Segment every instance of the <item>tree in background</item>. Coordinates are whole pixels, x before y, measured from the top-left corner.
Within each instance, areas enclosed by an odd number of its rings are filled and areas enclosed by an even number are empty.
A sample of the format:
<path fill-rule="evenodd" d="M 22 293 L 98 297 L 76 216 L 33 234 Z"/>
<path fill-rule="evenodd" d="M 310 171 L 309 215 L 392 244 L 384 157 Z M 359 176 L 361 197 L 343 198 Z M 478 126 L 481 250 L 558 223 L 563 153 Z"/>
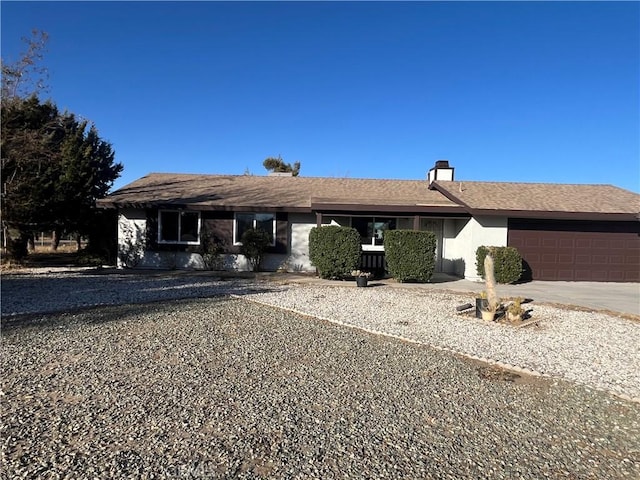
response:
<path fill-rule="evenodd" d="M 1 62 L 2 79 L 1 88 L 2 100 L 3 102 L 18 98 L 27 98 L 33 96 L 37 96 L 42 92 L 47 90 L 46 80 L 47 76 L 47 69 L 38 64 L 42 60 L 46 51 L 46 44 L 48 40 L 48 33 L 33 29 L 31 38 L 22 38 L 23 42 L 27 45 L 26 51 L 22 52 L 20 57 L 15 63 L 6 63 L 3 58 Z"/>
<path fill-rule="evenodd" d="M 84 236 L 89 233 L 90 224 L 94 217 L 96 200 L 106 196 L 114 180 L 119 177 L 122 170 L 122 165 L 114 162 L 114 153 L 110 144 L 101 139 L 94 125 L 89 125 L 87 121 L 77 121 L 71 116 L 67 131 L 61 146 L 61 156 L 60 175 L 58 179 L 54 204 L 57 209 L 56 216 L 67 230 Z"/>
<path fill-rule="evenodd" d="M 0 111 L 2 127 L 1 150 L 2 221 L 9 255 L 20 260 L 27 253 L 27 241 L 36 231 L 51 230 L 60 235 L 63 231 L 84 235 L 96 230 L 93 223 L 102 219 L 95 211 L 95 201 L 105 196 L 122 170 L 122 165 L 114 162 L 114 153 L 110 144 L 100 138 L 95 126 L 69 112 L 61 113 L 52 101 L 41 102 L 37 94 L 44 88 L 41 79 L 26 78 L 32 72 L 43 72 L 37 66 L 47 34 L 35 34 L 22 58 L 13 65 L 2 64 L 2 97 Z"/>
<path fill-rule="evenodd" d="M 284 162 L 280 155 L 276 158 L 274 157 L 269 157 L 264 160 L 263 165 L 267 170 L 276 173 L 280 173 L 291 172 L 292 176 L 298 176 L 301 166 L 300 162 L 296 162 L 292 165 Z"/>

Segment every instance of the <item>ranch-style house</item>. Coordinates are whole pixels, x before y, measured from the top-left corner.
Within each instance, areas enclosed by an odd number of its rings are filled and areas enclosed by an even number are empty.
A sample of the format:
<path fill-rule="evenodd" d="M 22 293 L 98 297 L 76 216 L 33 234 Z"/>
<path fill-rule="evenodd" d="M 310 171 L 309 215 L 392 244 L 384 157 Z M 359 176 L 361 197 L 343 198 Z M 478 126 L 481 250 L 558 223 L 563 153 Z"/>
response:
<path fill-rule="evenodd" d="M 611 185 L 483 182 L 456 179 L 448 161 L 438 160 L 423 180 L 294 177 L 289 174 L 251 175 L 218 175 L 151 173 L 121 188 L 98 202 L 99 207 L 118 209 L 118 242 L 120 254 L 133 248 L 140 252 L 136 267 L 198 269 L 205 268 L 200 251 L 204 235 L 223 244 L 224 269 L 247 270 L 249 266 L 238 250 L 242 234 L 247 228 L 260 227 L 271 233 L 272 244 L 263 264 L 263 269 L 308 272 L 316 271 L 309 259 L 308 240 L 312 227 L 332 224 L 353 227 L 360 233 L 363 253 L 361 266 L 365 269 L 384 268 L 383 232 L 392 229 L 432 230 L 437 236 L 437 271 L 477 281 L 475 258 L 477 246 L 515 246 L 523 257 L 527 274 L 534 279 L 546 280 L 640 282 L 640 195 Z M 119 255 L 119 266 L 124 267 L 124 255 Z"/>

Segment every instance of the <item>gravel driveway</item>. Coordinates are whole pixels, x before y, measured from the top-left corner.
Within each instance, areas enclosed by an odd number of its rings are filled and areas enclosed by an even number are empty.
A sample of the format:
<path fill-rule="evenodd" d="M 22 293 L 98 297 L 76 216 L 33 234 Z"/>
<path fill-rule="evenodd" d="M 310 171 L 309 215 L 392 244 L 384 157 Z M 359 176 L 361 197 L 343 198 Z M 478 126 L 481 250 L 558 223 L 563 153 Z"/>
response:
<path fill-rule="evenodd" d="M 29 290 L 29 277 L 2 278 L 2 478 L 595 478 L 640 478 L 640 405 L 578 383 L 552 378 L 520 376 L 429 347 L 355 329 L 257 302 L 287 302 L 286 308 L 302 310 L 315 303 L 318 314 L 346 323 L 362 321 L 349 299 L 364 300 L 377 324 L 368 324 L 371 329 L 392 325 L 405 337 L 412 322 L 406 303 L 379 306 L 391 301 L 383 290 L 286 286 L 212 280 L 205 277 L 134 277 L 53 275 L 58 296 Z M 430 323 L 448 325 L 450 315 L 438 314 L 443 297 L 420 301 L 432 306 Z M 73 292 L 83 291 L 81 305 L 110 304 L 96 308 L 71 311 Z M 36 282 L 40 288 L 51 286 L 43 275 Z M 60 309 L 67 313 L 32 313 Z"/>

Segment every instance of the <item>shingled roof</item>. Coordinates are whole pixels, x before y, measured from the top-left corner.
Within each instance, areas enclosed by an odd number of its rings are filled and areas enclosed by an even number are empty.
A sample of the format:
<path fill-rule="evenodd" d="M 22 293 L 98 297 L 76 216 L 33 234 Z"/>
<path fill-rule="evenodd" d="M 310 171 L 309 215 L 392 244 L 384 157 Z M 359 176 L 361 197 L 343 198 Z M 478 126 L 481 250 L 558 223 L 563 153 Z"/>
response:
<path fill-rule="evenodd" d="M 213 210 L 239 211 L 262 210 L 300 212 L 324 211 L 365 212 L 405 212 L 435 214 L 497 215 L 515 217 L 599 220 L 640 220 L 640 195 L 611 185 L 584 185 L 455 181 L 434 181 L 429 188 L 427 180 L 399 180 L 277 176 L 177 174 L 151 173 L 121 188 L 98 202 L 101 207 L 173 207 Z"/>
<path fill-rule="evenodd" d="M 464 209 L 437 191 L 429 190 L 427 181 L 307 177 L 276 176 L 175 174 L 151 173 L 125 186 L 99 201 L 99 207 L 133 207 L 172 206 L 197 209 L 228 210 L 270 209 L 274 210 L 310 212 L 314 209 L 347 210 L 362 210 L 428 212 L 435 211 L 464 213 Z"/>
<path fill-rule="evenodd" d="M 597 219 L 602 218 L 626 220 L 640 219 L 640 195 L 611 185 L 564 184 L 530 183 L 477 182 L 465 181 L 437 181 L 432 183 L 431 188 L 438 190 L 455 203 L 465 206 L 470 213 L 474 214 L 518 216 L 524 217 L 580 219 Z"/>

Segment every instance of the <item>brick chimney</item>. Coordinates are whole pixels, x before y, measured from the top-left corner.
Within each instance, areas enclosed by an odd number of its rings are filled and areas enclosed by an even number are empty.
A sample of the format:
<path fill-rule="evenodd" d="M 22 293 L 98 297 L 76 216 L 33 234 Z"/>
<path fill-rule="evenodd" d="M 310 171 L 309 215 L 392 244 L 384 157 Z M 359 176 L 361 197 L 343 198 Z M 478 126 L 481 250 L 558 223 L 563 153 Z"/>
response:
<path fill-rule="evenodd" d="M 434 167 L 429 170 L 428 175 L 428 182 L 430 187 L 432 182 L 436 180 L 447 181 L 454 181 L 454 168 L 450 167 L 448 160 L 437 160 Z"/>

